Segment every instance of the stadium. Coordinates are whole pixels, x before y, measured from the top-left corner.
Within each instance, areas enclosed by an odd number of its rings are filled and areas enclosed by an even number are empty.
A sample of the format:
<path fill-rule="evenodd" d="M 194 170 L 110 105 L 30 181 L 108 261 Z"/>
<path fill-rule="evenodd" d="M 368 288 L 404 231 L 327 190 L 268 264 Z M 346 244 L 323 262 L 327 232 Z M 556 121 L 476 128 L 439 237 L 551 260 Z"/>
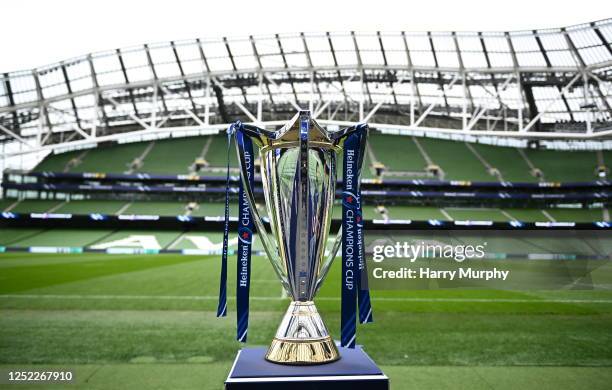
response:
<path fill-rule="evenodd" d="M 215 319 L 223 224 L 228 126 L 237 120 L 268 129 L 278 129 L 299 110 L 307 110 L 331 132 L 364 121 L 371 127 L 361 180 L 368 243 L 403 239 L 469 243 L 487 238 L 490 250 L 499 258 L 590 259 L 599 261 L 591 273 L 567 276 L 572 285 L 555 290 L 521 289 L 372 289 L 375 323 L 359 328 L 358 341 L 391 379 L 392 388 L 606 388 L 612 379 L 612 296 L 610 292 L 610 170 L 612 159 L 612 18 L 563 28 L 502 32 L 322 32 L 210 38 L 154 43 L 87 54 L 42 67 L 0 74 L 0 161 L 2 193 L 0 200 L 0 367 L 71 367 L 77 371 L 77 388 L 221 388 L 240 344 L 234 341 L 234 318 Z M 253 260 L 250 345 L 267 345 L 288 303 L 257 240 Z M 340 268 L 336 263 L 316 300 L 334 336 L 339 327 Z M 229 162 L 232 188 L 239 182 L 238 161 L 233 152 Z M 335 206 L 332 225 L 338 228 L 341 208 Z M 237 223 L 238 207 L 231 208 L 232 227 Z"/>

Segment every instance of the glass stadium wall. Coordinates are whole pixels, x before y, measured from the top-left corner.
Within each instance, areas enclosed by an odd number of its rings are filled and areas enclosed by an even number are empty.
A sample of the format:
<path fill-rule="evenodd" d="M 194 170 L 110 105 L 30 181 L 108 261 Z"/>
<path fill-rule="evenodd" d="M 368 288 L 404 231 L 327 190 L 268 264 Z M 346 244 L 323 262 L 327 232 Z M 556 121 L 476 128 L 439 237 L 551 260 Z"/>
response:
<path fill-rule="evenodd" d="M 547 147 L 561 149 L 611 149 L 612 119 L 612 19 L 563 28 L 512 32 L 448 32 L 306 33 L 236 38 L 200 39 L 152 44 L 91 54 L 36 69 L 0 74 L 0 168 L 30 169 L 47 154 L 94 147 L 105 142 L 123 143 L 218 133 L 236 119 L 271 128 L 281 125 L 299 109 L 310 109 L 319 123 L 334 129 L 363 120 L 381 132 L 482 142 L 525 148 L 528 139 L 542 139 Z"/>

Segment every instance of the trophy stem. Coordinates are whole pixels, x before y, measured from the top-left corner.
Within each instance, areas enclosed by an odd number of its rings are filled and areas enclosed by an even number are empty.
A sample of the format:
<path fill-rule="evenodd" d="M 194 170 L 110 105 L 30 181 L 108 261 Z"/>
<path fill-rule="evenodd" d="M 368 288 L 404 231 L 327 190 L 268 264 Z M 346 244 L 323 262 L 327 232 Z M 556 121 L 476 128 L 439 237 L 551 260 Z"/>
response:
<path fill-rule="evenodd" d="M 338 360 L 340 356 L 337 347 L 328 332 L 313 302 L 309 301 L 292 301 L 278 329 L 275 337 L 266 355 L 266 360 L 276 363 L 292 365 L 309 365 L 329 363 Z"/>

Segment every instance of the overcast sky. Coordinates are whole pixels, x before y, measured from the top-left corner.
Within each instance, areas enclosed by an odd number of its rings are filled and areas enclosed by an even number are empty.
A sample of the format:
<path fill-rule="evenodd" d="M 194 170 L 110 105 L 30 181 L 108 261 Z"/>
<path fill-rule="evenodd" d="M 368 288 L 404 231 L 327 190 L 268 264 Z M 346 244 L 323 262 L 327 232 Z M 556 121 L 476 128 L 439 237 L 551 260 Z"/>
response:
<path fill-rule="evenodd" d="M 353 0 L 349 1 L 333 0 L 261 0 L 257 1 L 231 0 L 168 0 L 164 1 L 118 0 L 2 0 L 0 30 L 0 72 L 27 69 L 59 61 L 91 52 L 152 42 L 209 37 L 307 31 L 378 31 L 415 31 L 518 30 L 566 26 L 612 17 L 612 3 L 600 0 L 563 1 L 541 0 L 416 0 Z"/>

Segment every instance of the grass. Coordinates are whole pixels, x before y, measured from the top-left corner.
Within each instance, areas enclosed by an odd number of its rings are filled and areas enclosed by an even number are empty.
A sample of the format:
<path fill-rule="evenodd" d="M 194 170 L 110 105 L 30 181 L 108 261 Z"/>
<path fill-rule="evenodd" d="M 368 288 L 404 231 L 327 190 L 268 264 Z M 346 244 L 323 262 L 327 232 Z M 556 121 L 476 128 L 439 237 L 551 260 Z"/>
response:
<path fill-rule="evenodd" d="M 229 299 L 229 317 L 215 319 L 219 264 L 218 257 L 165 255 L 106 255 L 100 254 L 54 255 L 4 253 L 0 260 L 0 367 L 31 365 L 73 367 L 77 372 L 77 388 L 131 388 L 146 385 L 155 388 L 192 388 L 219 389 L 240 346 L 235 340 L 234 299 Z M 513 388 L 519 384 L 525 388 L 606 388 L 612 378 L 612 294 L 607 291 L 560 291 L 554 292 L 442 290 L 433 291 L 372 291 L 376 323 L 358 328 L 358 341 L 391 378 L 393 389 L 418 388 Z M 288 303 L 280 295 L 280 288 L 266 259 L 254 256 L 249 346 L 268 345 Z M 339 337 L 339 265 L 337 261 L 318 296 L 317 305 L 334 337 Z M 236 277 L 233 257 L 229 269 L 229 281 Z"/>

